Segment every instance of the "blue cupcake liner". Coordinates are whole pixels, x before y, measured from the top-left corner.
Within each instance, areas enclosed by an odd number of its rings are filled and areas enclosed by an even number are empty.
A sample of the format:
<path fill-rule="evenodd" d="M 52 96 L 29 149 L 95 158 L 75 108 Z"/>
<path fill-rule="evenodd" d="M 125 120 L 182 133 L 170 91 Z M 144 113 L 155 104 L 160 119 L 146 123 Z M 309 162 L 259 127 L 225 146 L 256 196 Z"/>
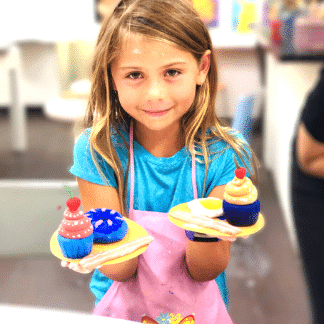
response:
<path fill-rule="evenodd" d="M 260 203 L 258 199 L 254 203 L 246 205 L 236 205 L 229 203 L 224 200 L 223 201 L 223 205 L 224 215 L 226 219 L 230 224 L 234 226 L 245 227 L 254 225 L 257 221 L 260 210 Z"/>
<path fill-rule="evenodd" d="M 69 239 L 62 236 L 58 234 L 57 237 L 60 248 L 62 253 L 64 257 L 71 259 L 79 259 L 89 255 L 92 249 L 94 237 L 93 234 L 92 234 L 85 238 L 77 239 Z"/>
<path fill-rule="evenodd" d="M 111 243 L 119 241 L 125 237 L 127 233 L 128 229 L 128 225 L 121 215 L 117 212 L 113 210 L 107 209 L 96 209 L 86 212 L 85 214 L 91 221 L 92 226 L 93 224 L 94 243 Z"/>

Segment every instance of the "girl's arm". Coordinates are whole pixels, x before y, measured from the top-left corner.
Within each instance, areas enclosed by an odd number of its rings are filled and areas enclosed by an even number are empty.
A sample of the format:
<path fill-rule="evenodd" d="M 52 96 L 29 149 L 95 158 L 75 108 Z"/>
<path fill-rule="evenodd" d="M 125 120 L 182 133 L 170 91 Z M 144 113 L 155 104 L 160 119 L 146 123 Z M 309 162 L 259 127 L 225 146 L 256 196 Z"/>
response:
<path fill-rule="evenodd" d="M 92 183 L 87 181 L 80 178 L 77 178 L 79 188 L 81 197 L 82 205 L 84 212 L 91 210 L 89 209 L 104 208 L 111 209 L 121 213 L 121 206 L 116 188 L 112 187 L 104 186 Z M 110 265 L 106 265 L 99 268 L 100 272 L 109 278 L 115 281 L 125 281 L 131 278 L 135 275 L 137 268 L 137 264 L 138 260 L 137 257 L 122 263 Z"/>
<path fill-rule="evenodd" d="M 301 124 L 298 129 L 297 140 L 296 145 L 297 159 L 300 166 L 304 172 L 317 177 L 324 178 L 324 143 L 318 141 L 309 133 L 304 124 Z"/>
<path fill-rule="evenodd" d="M 186 254 L 185 258 L 188 270 L 192 278 L 197 281 L 207 281 L 215 279 L 219 274 L 225 270 L 229 262 L 231 242 L 224 240 L 216 242 L 196 242 L 188 240 L 187 239 Z M 214 188 L 209 195 L 209 197 L 213 197 L 223 199 L 223 195 L 225 190 L 225 185 Z"/>

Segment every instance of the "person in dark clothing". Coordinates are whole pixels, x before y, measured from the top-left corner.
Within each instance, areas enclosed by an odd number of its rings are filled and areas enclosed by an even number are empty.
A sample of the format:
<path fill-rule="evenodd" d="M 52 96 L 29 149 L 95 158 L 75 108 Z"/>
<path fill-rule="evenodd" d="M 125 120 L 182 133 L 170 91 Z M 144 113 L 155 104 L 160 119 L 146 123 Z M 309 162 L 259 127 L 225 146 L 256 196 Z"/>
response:
<path fill-rule="evenodd" d="M 291 182 L 292 204 L 296 229 L 310 297 L 313 317 L 313 322 L 319 324 L 324 322 L 324 258 L 322 254 L 324 254 L 324 67 L 321 72 L 320 77 L 315 87 L 308 96 L 300 116 L 300 120 L 297 127 L 292 151 L 293 159 L 291 177 Z"/>

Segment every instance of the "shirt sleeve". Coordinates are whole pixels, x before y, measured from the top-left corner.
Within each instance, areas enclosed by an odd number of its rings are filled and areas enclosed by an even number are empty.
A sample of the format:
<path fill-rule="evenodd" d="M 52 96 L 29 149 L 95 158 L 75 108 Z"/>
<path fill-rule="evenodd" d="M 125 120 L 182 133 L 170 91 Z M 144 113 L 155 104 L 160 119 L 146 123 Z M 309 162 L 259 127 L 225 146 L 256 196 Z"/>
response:
<path fill-rule="evenodd" d="M 113 170 L 101 156 L 96 152 L 95 153 L 99 166 L 103 173 L 105 177 L 105 179 L 100 175 L 94 162 L 91 155 L 89 137 L 90 133 L 89 128 L 80 136 L 75 144 L 74 148 L 73 157 L 73 164 L 71 168 L 70 167 L 70 172 L 77 177 L 81 178 L 90 182 L 95 183 L 101 185 L 106 185 L 111 186 L 117 188 L 116 180 L 115 179 Z"/>
<path fill-rule="evenodd" d="M 221 145 L 216 145 L 216 153 L 211 156 L 211 160 L 207 176 L 206 192 L 205 196 L 207 197 L 215 186 L 221 186 L 226 184 L 233 179 L 235 175 L 234 170 L 235 172 L 236 166 L 234 160 L 234 156 L 241 167 L 245 167 L 240 157 L 230 145 L 220 141 Z M 251 151 L 249 146 L 246 142 L 241 134 L 237 134 L 236 136 L 244 142 L 244 148 L 247 152 L 250 158 L 251 156 Z M 243 159 L 244 161 L 250 169 L 250 161 L 247 157 Z M 250 176 L 247 171 L 247 176 Z"/>

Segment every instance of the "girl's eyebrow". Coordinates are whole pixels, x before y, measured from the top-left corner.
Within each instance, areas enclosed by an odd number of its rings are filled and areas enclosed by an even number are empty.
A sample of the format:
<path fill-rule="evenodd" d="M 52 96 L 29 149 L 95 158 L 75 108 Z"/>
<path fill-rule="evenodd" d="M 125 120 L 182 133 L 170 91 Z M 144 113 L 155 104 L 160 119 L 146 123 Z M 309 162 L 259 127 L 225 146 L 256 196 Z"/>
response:
<path fill-rule="evenodd" d="M 182 65 L 186 65 L 187 63 L 183 61 L 176 61 L 178 62 L 173 62 L 165 65 L 159 68 L 160 69 L 164 69 L 168 68 L 172 66 L 181 64 Z M 129 70 L 127 69 L 136 70 L 141 70 L 142 68 L 138 66 L 124 66 L 117 68 L 120 70 Z"/>

